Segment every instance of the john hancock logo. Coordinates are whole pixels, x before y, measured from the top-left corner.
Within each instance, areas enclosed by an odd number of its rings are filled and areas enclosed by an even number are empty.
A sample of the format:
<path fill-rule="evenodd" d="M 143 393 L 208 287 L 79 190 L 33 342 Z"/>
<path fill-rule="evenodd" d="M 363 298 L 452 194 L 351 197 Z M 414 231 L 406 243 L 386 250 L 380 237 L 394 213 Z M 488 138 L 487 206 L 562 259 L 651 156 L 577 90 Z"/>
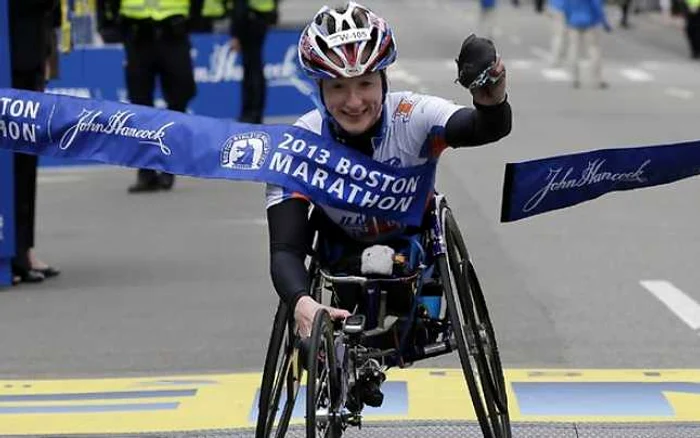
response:
<path fill-rule="evenodd" d="M 221 166 L 225 168 L 245 170 L 253 170 L 261 168 L 269 151 L 270 139 L 269 135 L 263 132 L 248 132 L 246 133 L 236 134 L 228 138 L 223 146 L 221 154 Z"/>

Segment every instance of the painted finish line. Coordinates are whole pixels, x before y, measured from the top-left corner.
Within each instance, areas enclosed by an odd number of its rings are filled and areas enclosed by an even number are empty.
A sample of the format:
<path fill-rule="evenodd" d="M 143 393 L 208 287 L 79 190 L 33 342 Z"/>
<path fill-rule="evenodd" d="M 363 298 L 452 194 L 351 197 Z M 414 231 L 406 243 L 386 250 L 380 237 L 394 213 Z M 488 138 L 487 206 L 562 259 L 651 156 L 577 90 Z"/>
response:
<path fill-rule="evenodd" d="M 26 435 L 166 432 L 253 427 L 257 413 L 256 404 L 260 373 L 239 374 L 100 379 L 45 380 L 0 380 L 0 435 Z M 700 370 L 507 370 L 506 375 L 512 422 L 594 422 L 598 423 L 651 422 L 700 422 Z M 476 420 L 460 369 L 411 369 L 391 371 L 384 385 L 385 401 L 381 408 L 365 410 L 365 421 L 438 420 Z M 303 392 L 299 398 L 293 417 L 295 423 L 303 422 Z"/>

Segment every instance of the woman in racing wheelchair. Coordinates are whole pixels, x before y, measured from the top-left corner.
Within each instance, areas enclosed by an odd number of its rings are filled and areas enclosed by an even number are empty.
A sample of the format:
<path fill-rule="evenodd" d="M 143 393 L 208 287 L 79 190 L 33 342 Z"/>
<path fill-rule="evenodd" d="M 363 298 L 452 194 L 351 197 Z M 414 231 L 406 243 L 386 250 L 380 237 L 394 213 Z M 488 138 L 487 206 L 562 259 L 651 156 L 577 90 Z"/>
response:
<path fill-rule="evenodd" d="M 323 136 L 327 136 L 376 160 L 400 167 L 414 166 L 437 160 L 444 149 L 483 145 L 494 142 L 509 134 L 512 120 L 511 109 L 506 97 L 505 67 L 490 41 L 472 36 L 464 41 L 457 61 L 459 82 L 471 92 L 474 108 L 458 105 L 438 97 L 408 92 L 390 92 L 386 69 L 396 60 L 396 45 L 392 29 L 385 20 L 360 4 L 350 1 L 347 5 L 335 9 L 325 6 L 317 13 L 303 31 L 298 44 L 298 58 L 305 74 L 316 82 L 318 108 L 300 117 L 294 125 Z M 315 230 L 309 219 L 310 199 L 277 186 L 268 185 L 266 192 L 272 280 L 279 297 L 292 312 L 296 328 L 301 337 L 309 336 L 318 309 L 325 309 L 335 321 L 352 315 L 347 309 L 325 306 L 315 301 L 309 293 L 309 274 L 305 262 L 307 255 L 311 253 L 310 242 Z M 342 232 L 346 241 L 368 246 L 390 240 L 406 232 L 405 224 L 315 203 L 315 207 Z"/>

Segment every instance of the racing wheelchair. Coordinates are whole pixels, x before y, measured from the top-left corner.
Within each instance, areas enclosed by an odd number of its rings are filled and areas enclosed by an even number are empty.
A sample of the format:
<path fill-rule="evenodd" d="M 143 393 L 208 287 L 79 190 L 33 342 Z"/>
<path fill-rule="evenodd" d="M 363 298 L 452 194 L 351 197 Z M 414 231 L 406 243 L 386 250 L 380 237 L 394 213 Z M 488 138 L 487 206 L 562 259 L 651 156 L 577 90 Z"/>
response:
<path fill-rule="evenodd" d="M 396 366 L 403 367 L 420 360 L 457 351 L 478 422 L 485 438 L 511 438 L 505 383 L 493 327 L 490 321 L 485 300 L 461 233 L 444 197 L 438 194 L 433 199 L 420 232 L 407 239 L 405 249 L 392 256 L 404 266 L 389 275 L 358 275 L 350 269 L 330 266 L 321 254 L 323 243 L 317 232 L 309 268 L 312 297 L 320 302 L 349 310 L 354 314 L 342 322 L 332 321 L 327 311 L 321 310 L 315 316 L 310 337 L 302 340 L 296 333 L 292 311 L 282 302 L 278 305 L 266 355 L 258 403 L 256 438 L 283 437 L 287 431 L 298 395 L 305 392 L 305 424 L 307 438 L 324 437 L 339 438 L 348 427 L 361 426 L 363 405 L 379 406 L 383 397 L 379 389 L 387 369 Z M 305 382 L 305 391 L 300 390 Z"/>

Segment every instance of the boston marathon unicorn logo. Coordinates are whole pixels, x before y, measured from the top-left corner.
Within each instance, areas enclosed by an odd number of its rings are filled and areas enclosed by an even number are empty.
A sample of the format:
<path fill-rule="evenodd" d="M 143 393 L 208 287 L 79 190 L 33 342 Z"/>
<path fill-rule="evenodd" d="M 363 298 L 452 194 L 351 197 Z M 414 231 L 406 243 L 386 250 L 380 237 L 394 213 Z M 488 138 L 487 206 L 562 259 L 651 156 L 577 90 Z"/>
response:
<path fill-rule="evenodd" d="M 221 156 L 221 166 L 225 168 L 234 169 L 249 170 L 260 169 L 269 151 L 270 137 L 265 132 L 249 132 L 235 135 L 228 138 L 223 146 Z"/>

